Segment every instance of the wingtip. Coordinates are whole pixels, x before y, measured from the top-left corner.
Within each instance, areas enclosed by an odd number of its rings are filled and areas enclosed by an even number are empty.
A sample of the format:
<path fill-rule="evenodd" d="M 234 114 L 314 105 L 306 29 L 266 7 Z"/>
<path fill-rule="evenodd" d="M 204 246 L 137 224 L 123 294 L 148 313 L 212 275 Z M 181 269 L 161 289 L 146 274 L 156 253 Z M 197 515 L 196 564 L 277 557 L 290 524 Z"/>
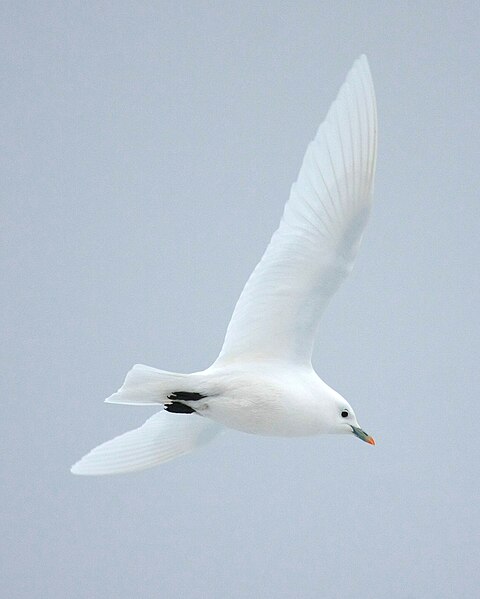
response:
<path fill-rule="evenodd" d="M 100 469 L 96 468 L 88 463 L 88 459 L 86 460 L 83 458 L 88 457 L 89 453 L 81 459 L 71 466 L 70 471 L 73 475 L 80 476 L 97 476 L 107 474 L 115 474 L 115 472 L 106 471 L 106 473 Z"/>
<path fill-rule="evenodd" d="M 81 460 L 71 466 L 70 471 L 72 474 L 77 475 L 81 475 L 85 473 L 83 472 L 80 464 L 81 462 Z"/>
<path fill-rule="evenodd" d="M 352 69 L 359 68 L 365 71 L 371 75 L 370 67 L 369 62 L 367 55 L 362 53 L 355 61 Z"/>

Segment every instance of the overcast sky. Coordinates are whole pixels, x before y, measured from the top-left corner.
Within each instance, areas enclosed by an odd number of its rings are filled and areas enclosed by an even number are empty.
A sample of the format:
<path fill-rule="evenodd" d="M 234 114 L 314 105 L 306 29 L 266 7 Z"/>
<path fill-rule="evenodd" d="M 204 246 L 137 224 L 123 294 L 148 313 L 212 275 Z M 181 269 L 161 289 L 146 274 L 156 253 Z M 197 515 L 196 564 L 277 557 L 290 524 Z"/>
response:
<path fill-rule="evenodd" d="M 2 591 L 7 598 L 224 599 L 352 598 L 425 599 L 473 597 L 479 586 L 479 354 L 479 96 L 480 9 L 477 2 L 314 2 L 2 2 L 0 12 L 2 63 L 2 321 L 7 340 L 2 343 L 1 497 Z M 236 299 L 276 227 L 305 151 L 355 57 L 368 54 L 378 100 L 379 146 L 374 209 L 353 274 L 336 295 L 325 315 L 313 362 L 319 374 L 351 402 L 363 427 L 377 439 L 376 448 L 352 438 L 270 439 L 229 432 L 195 454 L 135 475 L 99 478 L 73 477 L 68 467 L 93 446 L 142 423 L 153 409 L 102 404 L 135 362 L 186 373 L 207 367 L 216 357 Z"/>

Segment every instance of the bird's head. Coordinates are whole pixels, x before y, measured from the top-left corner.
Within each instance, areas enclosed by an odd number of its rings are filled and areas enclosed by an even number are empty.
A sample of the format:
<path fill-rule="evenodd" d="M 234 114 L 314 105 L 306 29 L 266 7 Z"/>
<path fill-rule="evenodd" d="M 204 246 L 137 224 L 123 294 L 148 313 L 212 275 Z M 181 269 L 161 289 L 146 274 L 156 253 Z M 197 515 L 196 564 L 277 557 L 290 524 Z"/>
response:
<path fill-rule="evenodd" d="M 359 425 L 353 409 L 344 398 L 337 394 L 337 395 L 332 403 L 329 416 L 331 433 L 336 434 L 352 434 L 364 441 L 372 445 L 376 445 L 374 439 L 363 430 Z"/>

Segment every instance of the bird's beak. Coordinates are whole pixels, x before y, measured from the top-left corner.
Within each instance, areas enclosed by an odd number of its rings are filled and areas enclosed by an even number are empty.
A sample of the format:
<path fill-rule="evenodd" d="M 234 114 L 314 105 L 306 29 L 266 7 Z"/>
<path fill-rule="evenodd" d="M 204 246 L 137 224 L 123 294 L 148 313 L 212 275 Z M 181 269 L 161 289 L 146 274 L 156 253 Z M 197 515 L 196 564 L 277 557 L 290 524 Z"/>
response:
<path fill-rule="evenodd" d="M 354 434 L 360 439 L 372 445 L 375 445 L 375 442 L 373 438 L 361 429 L 361 428 L 350 425 Z"/>

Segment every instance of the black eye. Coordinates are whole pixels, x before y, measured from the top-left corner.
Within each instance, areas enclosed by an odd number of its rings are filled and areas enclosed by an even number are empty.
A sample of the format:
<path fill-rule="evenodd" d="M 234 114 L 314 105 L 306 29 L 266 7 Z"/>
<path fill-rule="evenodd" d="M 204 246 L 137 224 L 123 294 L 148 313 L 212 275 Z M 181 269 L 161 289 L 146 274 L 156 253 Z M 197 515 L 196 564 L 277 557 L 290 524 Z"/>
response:
<path fill-rule="evenodd" d="M 344 410 L 341 412 L 341 416 L 344 418 L 348 417 L 349 416 L 349 412 L 346 410 Z"/>

